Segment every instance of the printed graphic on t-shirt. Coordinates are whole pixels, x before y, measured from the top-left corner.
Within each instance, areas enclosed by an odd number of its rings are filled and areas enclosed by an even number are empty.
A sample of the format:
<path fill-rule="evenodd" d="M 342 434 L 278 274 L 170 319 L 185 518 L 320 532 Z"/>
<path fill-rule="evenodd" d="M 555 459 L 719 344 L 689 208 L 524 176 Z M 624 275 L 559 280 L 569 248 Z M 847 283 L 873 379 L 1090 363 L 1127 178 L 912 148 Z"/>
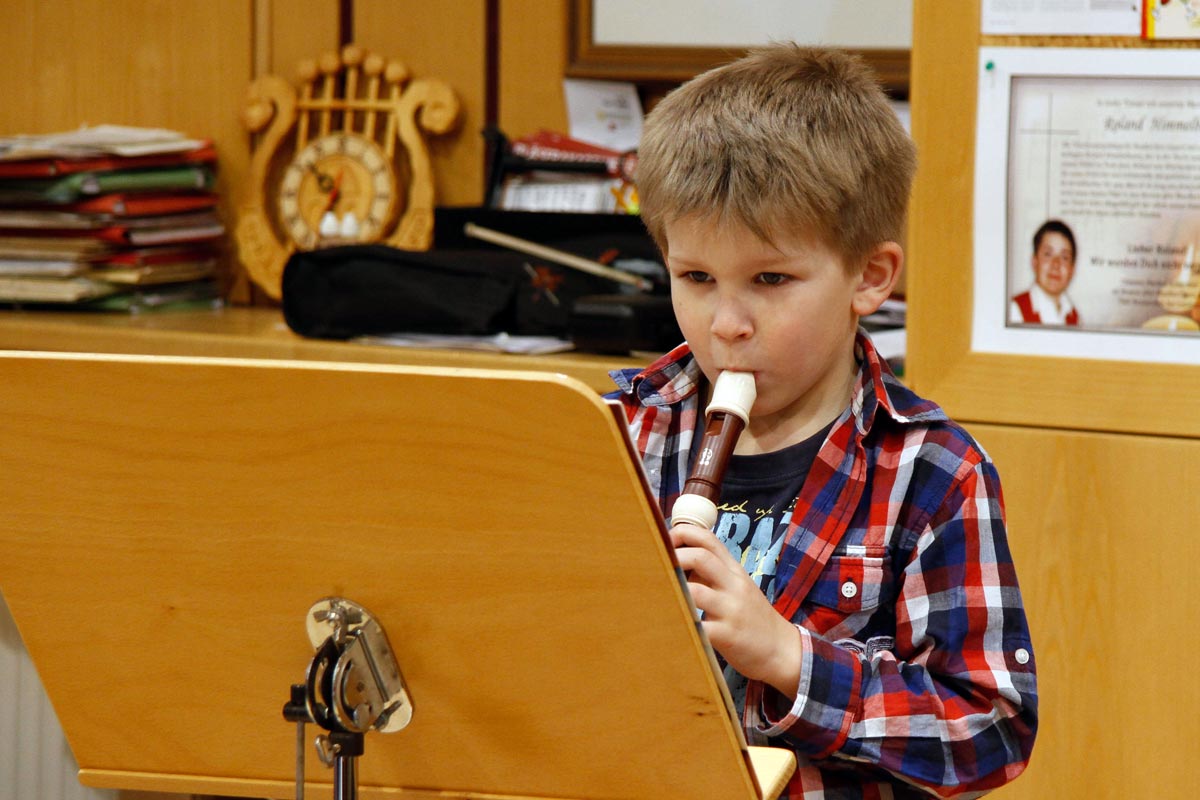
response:
<path fill-rule="evenodd" d="M 785 533 L 790 522 L 795 503 L 794 495 L 780 514 L 772 504 L 764 508 L 745 499 L 735 503 L 724 502 L 718 507 L 719 517 L 715 533 L 733 556 L 739 562 L 768 598 L 774 599 L 776 568 Z"/>
<path fill-rule="evenodd" d="M 789 486 L 784 495 L 771 502 L 762 493 L 752 492 L 754 498 L 743 497 L 732 502 L 727 500 L 718 507 L 719 515 L 715 532 L 734 558 L 738 560 L 768 598 L 773 600 L 775 596 L 776 570 L 780 552 L 794 508 L 797 493 Z M 744 706 L 748 680 L 721 659 L 722 671 L 736 708 L 740 712 Z M 777 511 L 778 506 L 783 506 L 782 511 Z"/>

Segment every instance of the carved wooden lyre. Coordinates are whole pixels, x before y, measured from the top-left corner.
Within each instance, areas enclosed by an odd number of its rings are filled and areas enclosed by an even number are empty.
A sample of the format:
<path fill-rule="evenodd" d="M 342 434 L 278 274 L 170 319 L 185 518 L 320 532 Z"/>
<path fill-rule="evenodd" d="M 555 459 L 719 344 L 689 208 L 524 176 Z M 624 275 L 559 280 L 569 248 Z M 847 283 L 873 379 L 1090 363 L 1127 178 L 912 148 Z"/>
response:
<path fill-rule="evenodd" d="M 250 84 L 242 119 L 247 128 L 260 136 L 250 164 L 250 184 L 239 210 L 235 233 L 240 255 L 252 279 L 272 298 L 280 298 L 282 273 L 292 252 L 335 244 L 377 242 L 409 250 L 427 250 L 433 242 L 434 180 L 425 136 L 447 133 L 455 126 L 461 106 L 448 84 L 434 79 L 411 80 L 407 67 L 348 44 L 339 54 L 332 53 L 299 64 L 299 89 L 275 75 L 263 75 Z"/>

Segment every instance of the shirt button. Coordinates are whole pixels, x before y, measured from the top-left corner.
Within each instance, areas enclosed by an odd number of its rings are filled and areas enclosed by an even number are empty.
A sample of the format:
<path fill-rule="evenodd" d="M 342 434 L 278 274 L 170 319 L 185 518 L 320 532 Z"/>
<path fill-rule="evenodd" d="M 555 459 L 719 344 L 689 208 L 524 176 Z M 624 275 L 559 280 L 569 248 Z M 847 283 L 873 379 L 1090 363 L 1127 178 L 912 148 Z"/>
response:
<path fill-rule="evenodd" d="M 855 597 L 858 592 L 858 588 L 853 581 L 845 581 L 841 587 L 841 594 L 847 599 Z"/>
<path fill-rule="evenodd" d="M 1030 659 L 1030 655 L 1029 651 L 1023 648 L 1020 648 L 1015 651 L 1014 655 L 1015 659 L 1019 664 L 1024 665 L 1028 663 Z"/>

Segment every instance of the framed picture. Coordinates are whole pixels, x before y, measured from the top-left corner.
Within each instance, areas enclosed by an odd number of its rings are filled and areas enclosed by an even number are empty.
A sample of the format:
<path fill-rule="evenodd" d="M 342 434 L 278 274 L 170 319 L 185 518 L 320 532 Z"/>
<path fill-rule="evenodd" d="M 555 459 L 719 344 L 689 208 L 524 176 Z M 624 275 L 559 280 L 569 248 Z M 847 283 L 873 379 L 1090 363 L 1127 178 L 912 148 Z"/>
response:
<path fill-rule="evenodd" d="M 748 48 L 773 41 L 792 41 L 837 47 L 860 54 L 877 72 L 884 87 L 894 97 L 907 98 L 912 18 L 912 0 L 857 0 L 852 4 L 830 0 L 807 0 L 803 4 L 788 0 L 661 0 L 652 4 L 633 0 L 571 0 L 569 61 L 567 73 L 570 77 L 666 83 L 681 82 L 742 55 Z"/>
<path fill-rule="evenodd" d="M 1200 136 L 1200 83 L 1194 77 L 1195 51 L 1144 47 L 982 47 L 966 20 L 961 41 L 940 51 L 925 50 L 914 65 L 915 107 L 936 108 L 938 112 L 914 114 L 913 129 L 921 154 L 909 236 L 908 380 L 960 420 L 1066 429 L 1200 437 L 1200 420 L 1194 398 L 1200 394 L 1200 333 L 1195 332 L 1193 277 L 1200 241 L 1189 247 L 1200 212 L 1200 166 L 1191 155 Z M 1022 296 L 1038 283 L 1039 260 L 1056 258 L 1036 251 L 1048 238 L 1061 263 L 1069 243 L 1072 272 L 1058 274 L 1070 300 L 1039 320 L 1022 318 Z"/>
<path fill-rule="evenodd" d="M 978 351 L 1200 365 L 1200 163 L 1195 154 L 1200 135 L 1200 79 L 1191 68 L 1196 56 L 1186 51 L 1079 48 L 981 48 L 976 158 L 973 348 Z"/>

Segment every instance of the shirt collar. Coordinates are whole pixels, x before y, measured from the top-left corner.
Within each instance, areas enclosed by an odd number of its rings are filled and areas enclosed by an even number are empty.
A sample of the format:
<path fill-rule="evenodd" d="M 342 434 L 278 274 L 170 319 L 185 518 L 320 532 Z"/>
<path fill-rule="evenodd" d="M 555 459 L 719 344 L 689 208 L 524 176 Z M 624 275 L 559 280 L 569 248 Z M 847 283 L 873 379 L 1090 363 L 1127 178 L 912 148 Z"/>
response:
<path fill-rule="evenodd" d="M 1060 294 L 1057 300 L 1035 282 L 1031 286 L 1029 291 L 1034 309 L 1044 317 L 1060 318 L 1064 319 L 1074 308 L 1072 301 L 1065 291 Z"/>
<path fill-rule="evenodd" d="M 905 423 L 946 419 L 944 412 L 935 404 L 920 398 L 902 384 L 876 349 L 868 334 L 861 327 L 856 334 L 855 355 L 859 363 L 859 369 L 851 399 L 851 411 L 859 431 L 865 436 L 881 413 L 899 423 Z M 704 377 L 686 342 L 672 350 L 639 372 L 631 370 L 614 372 L 612 376 L 623 393 L 636 395 L 641 404 L 648 406 L 665 406 L 679 403 L 694 396 L 704 383 Z"/>
<path fill-rule="evenodd" d="M 635 394 L 641 403 L 648 406 L 663 406 L 681 402 L 696 394 L 704 383 L 704 377 L 688 345 L 684 342 L 640 371 L 616 371 L 611 374 L 619 389 L 626 394 Z"/>
<path fill-rule="evenodd" d="M 856 335 L 855 350 L 860 365 L 858 377 L 851 399 L 851 411 L 855 418 L 858 430 L 864 435 L 872 429 L 880 413 L 900 424 L 919 422 L 945 421 L 949 418 L 937 404 L 919 397 L 899 380 L 885 360 L 880 356 L 868 334 L 861 327 Z"/>

